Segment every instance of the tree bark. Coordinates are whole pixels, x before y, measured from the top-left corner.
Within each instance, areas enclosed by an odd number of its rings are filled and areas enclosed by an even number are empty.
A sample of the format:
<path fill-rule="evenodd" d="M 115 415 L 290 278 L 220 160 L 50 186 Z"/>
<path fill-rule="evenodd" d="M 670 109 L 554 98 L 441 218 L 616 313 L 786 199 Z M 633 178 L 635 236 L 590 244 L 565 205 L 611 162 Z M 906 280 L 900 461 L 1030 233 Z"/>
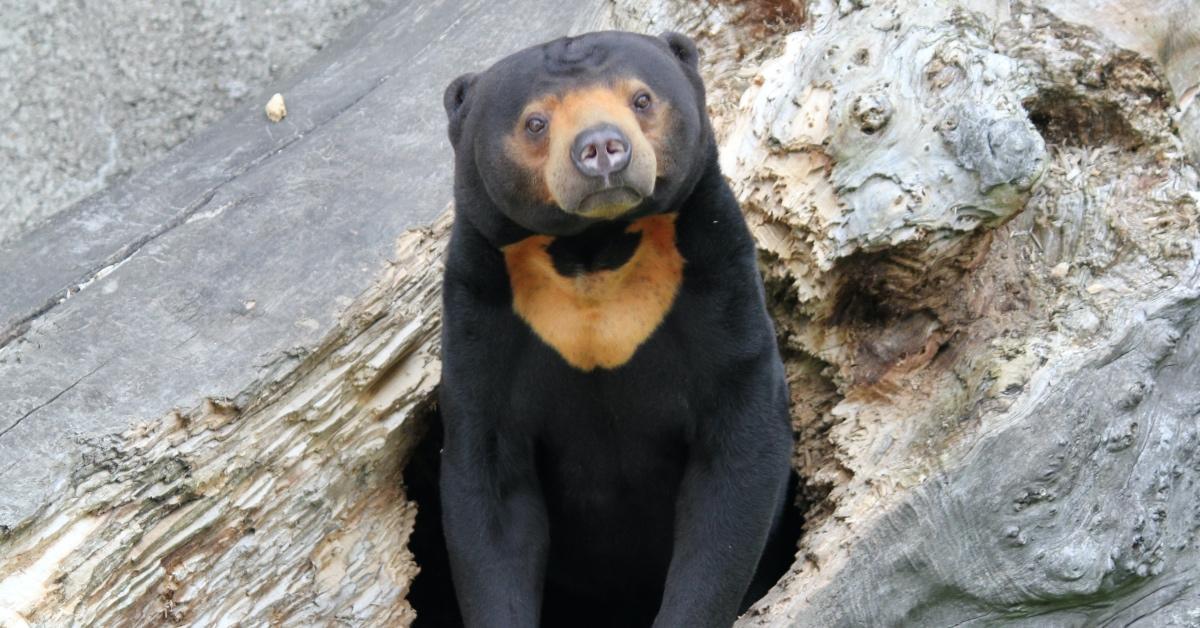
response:
<path fill-rule="evenodd" d="M 895 625 L 1194 625 L 1200 621 L 1196 534 L 1200 526 L 1200 326 L 1196 173 L 1185 152 L 1197 150 L 1192 104 L 1198 21 L 1150 19 L 1153 12 L 1111 3 L 1056 2 L 1049 9 L 1009 2 L 811 2 L 803 26 L 770 44 L 735 112 L 724 115 L 723 163 L 759 240 L 783 342 L 789 351 L 801 473 L 807 483 L 807 524 L 793 571 L 742 621 L 745 625 L 832 626 Z M 717 6 L 703 21 L 738 27 L 737 10 Z M 1196 2 L 1155 6 L 1170 15 L 1197 14 Z M 716 39 L 731 35 L 707 26 Z"/>
<path fill-rule="evenodd" d="M 1146 9 L 1105 0 L 1054 0 L 1043 5 L 977 0 L 853 0 L 706 2 L 616 0 L 530 29 L 527 9 L 479 5 L 426 37 L 478 41 L 502 19 L 522 24 L 530 43 L 554 32 L 605 27 L 690 33 L 700 45 L 724 167 L 760 244 L 762 266 L 791 379 L 805 527 L 791 572 L 740 621 L 740 626 L 1200 625 L 1200 219 L 1200 105 L 1194 104 L 1200 73 L 1200 4 L 1173 0 Z M 448 162 L 434 90 L 517 44 L 498 40 L 472 59 L 388 66 L 408 14 L 399 11 L 313 72 L 312 102 L 340 94 L 330 78 L 358 59 L 365 91 L 282 144 L 267 143 L 211 181 L 193 172 L 191 188 L 170 190 L 134 182 L 0 253 L 5 299 L 0 344 L 0 481 L 17 488 L 0 498 L 0 625 L 287 624 L 397 625 L 415 617 L 405 597 L 419 566 L 407 548 L 417 506 L 406 499 L 404 466 L 420 437 L 437 378 L 438 264 L 446 234 L 447 174 L 418 190 L 422 208 L 399 220 L 385 212 L 410 200 L 393 172 L 378 156 L 426 145 Z M 281 182 L 329 186 L 296 201 L 313 213 L 353 198 L 371 212 L 340 211 L 321 228 L 347 235 L 314 243 L 291 217 Z M 244 131 L 195 140 L 141 180 L 169 182 L 190 164 L 247 140 Z M 59 260 L 94 217 L 127 202 L 152 220 L 122 225 Z M 318 248 L 249 271 L 255 241 L 285 250 L 288 240 Z M 408 74 L 418 76 L 433 107 L 393 119 L 387 107 L 406 100 Z M 192 250 L 241 250 L 187 273 Z M 125 287 L 153 276 L 155 290 L 193 295 L 182 303 Z M 20 283 L 16 260 L 36 262 L 41 282 Z M 224 128 L 278 129 L 244 116 Z M 108 336 L 90 343 L 89 325 L 103 316 Z M 221 228 L 184 231 L 209 218 Z"/>

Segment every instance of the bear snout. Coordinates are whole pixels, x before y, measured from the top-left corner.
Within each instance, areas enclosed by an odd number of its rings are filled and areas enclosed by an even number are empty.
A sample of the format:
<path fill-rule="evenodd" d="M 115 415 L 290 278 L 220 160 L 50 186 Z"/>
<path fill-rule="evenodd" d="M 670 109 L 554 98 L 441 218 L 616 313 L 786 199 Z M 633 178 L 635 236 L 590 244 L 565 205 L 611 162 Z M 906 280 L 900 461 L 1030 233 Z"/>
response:
<path fill-rule="evenodd" d="M 610 175 L 624 170 L 630 160 L 631 145 L 627 137 L 616 125 L 604 123 L 585 130 L 577 135 L 572 145 L 572 161 L 579 172 L 588 177 L 602 178 L 607 187 Z"/>

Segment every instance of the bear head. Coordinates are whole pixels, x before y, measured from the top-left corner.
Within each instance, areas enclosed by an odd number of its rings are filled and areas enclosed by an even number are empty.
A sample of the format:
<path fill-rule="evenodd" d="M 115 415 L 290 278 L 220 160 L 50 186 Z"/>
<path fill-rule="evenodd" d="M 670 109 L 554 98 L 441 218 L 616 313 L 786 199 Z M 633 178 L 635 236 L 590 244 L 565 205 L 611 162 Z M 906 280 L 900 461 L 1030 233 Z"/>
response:
<path fill-rule="evenodd" d="M 676 210 L 696 185 L 715 149 L 706 110 L 696 46 L 685 36 L 670 32 L 658 37 L 622 32 L 599 32 L 556 40 L 509 55 L 481 73 L 461 75 L 450 84 L 444 95 L 450 140 L 456 154 L 455 183 L 457 209 L 497 246 L 531 234 L 573 235 L 601 222 L 628 220 Z"/>

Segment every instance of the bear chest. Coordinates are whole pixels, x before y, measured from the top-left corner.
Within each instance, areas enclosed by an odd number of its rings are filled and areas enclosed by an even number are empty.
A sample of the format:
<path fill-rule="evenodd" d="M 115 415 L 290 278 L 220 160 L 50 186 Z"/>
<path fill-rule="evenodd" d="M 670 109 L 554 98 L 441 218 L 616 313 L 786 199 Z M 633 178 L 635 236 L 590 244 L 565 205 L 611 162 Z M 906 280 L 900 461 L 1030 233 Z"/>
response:
<path fill-rule="evenodd" d="M 537 234 L 506 247 L 503 251 L 511 286 L 514 310 L 542 341 L 551 347 L 571 366 L 584 371 L 600 368 L 613 369 L 625 364 L 658 327 L 671 309 L 680 288 L 684 261 L 676 246 L 673 215 L 657 215 L 634 221 L 625 231 L 640 235 L 635 249 L 624 263 L 611 269 L 565 274 L 556 265 L 549 249 L 556 238 Z"/>

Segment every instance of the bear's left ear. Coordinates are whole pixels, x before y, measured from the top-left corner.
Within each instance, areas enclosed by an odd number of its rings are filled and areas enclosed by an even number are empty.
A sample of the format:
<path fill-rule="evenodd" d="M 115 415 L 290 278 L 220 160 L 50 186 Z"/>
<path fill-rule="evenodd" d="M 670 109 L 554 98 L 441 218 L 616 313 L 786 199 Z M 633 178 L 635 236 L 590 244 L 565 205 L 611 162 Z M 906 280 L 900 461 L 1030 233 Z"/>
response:
<path fill-rule="evenodd" d="M 478 75 L 474 73 L 468 73 L 455 78 L 444 92 L 443 103 L 448 119 L 448 134 L 452 145 L 457 146 L 461 130 L 463 118 L 467 110 L 466 105 L 470 89 Z"/>
<path fill-rule="evenodd" d="M 676 32 L 668 31 L 661 34 L 660 38 L 664 40 L 673 54 L 683 63 L 694 69 L 698 68 L 699 53 L 695 44 L 689 37 Z"/>

